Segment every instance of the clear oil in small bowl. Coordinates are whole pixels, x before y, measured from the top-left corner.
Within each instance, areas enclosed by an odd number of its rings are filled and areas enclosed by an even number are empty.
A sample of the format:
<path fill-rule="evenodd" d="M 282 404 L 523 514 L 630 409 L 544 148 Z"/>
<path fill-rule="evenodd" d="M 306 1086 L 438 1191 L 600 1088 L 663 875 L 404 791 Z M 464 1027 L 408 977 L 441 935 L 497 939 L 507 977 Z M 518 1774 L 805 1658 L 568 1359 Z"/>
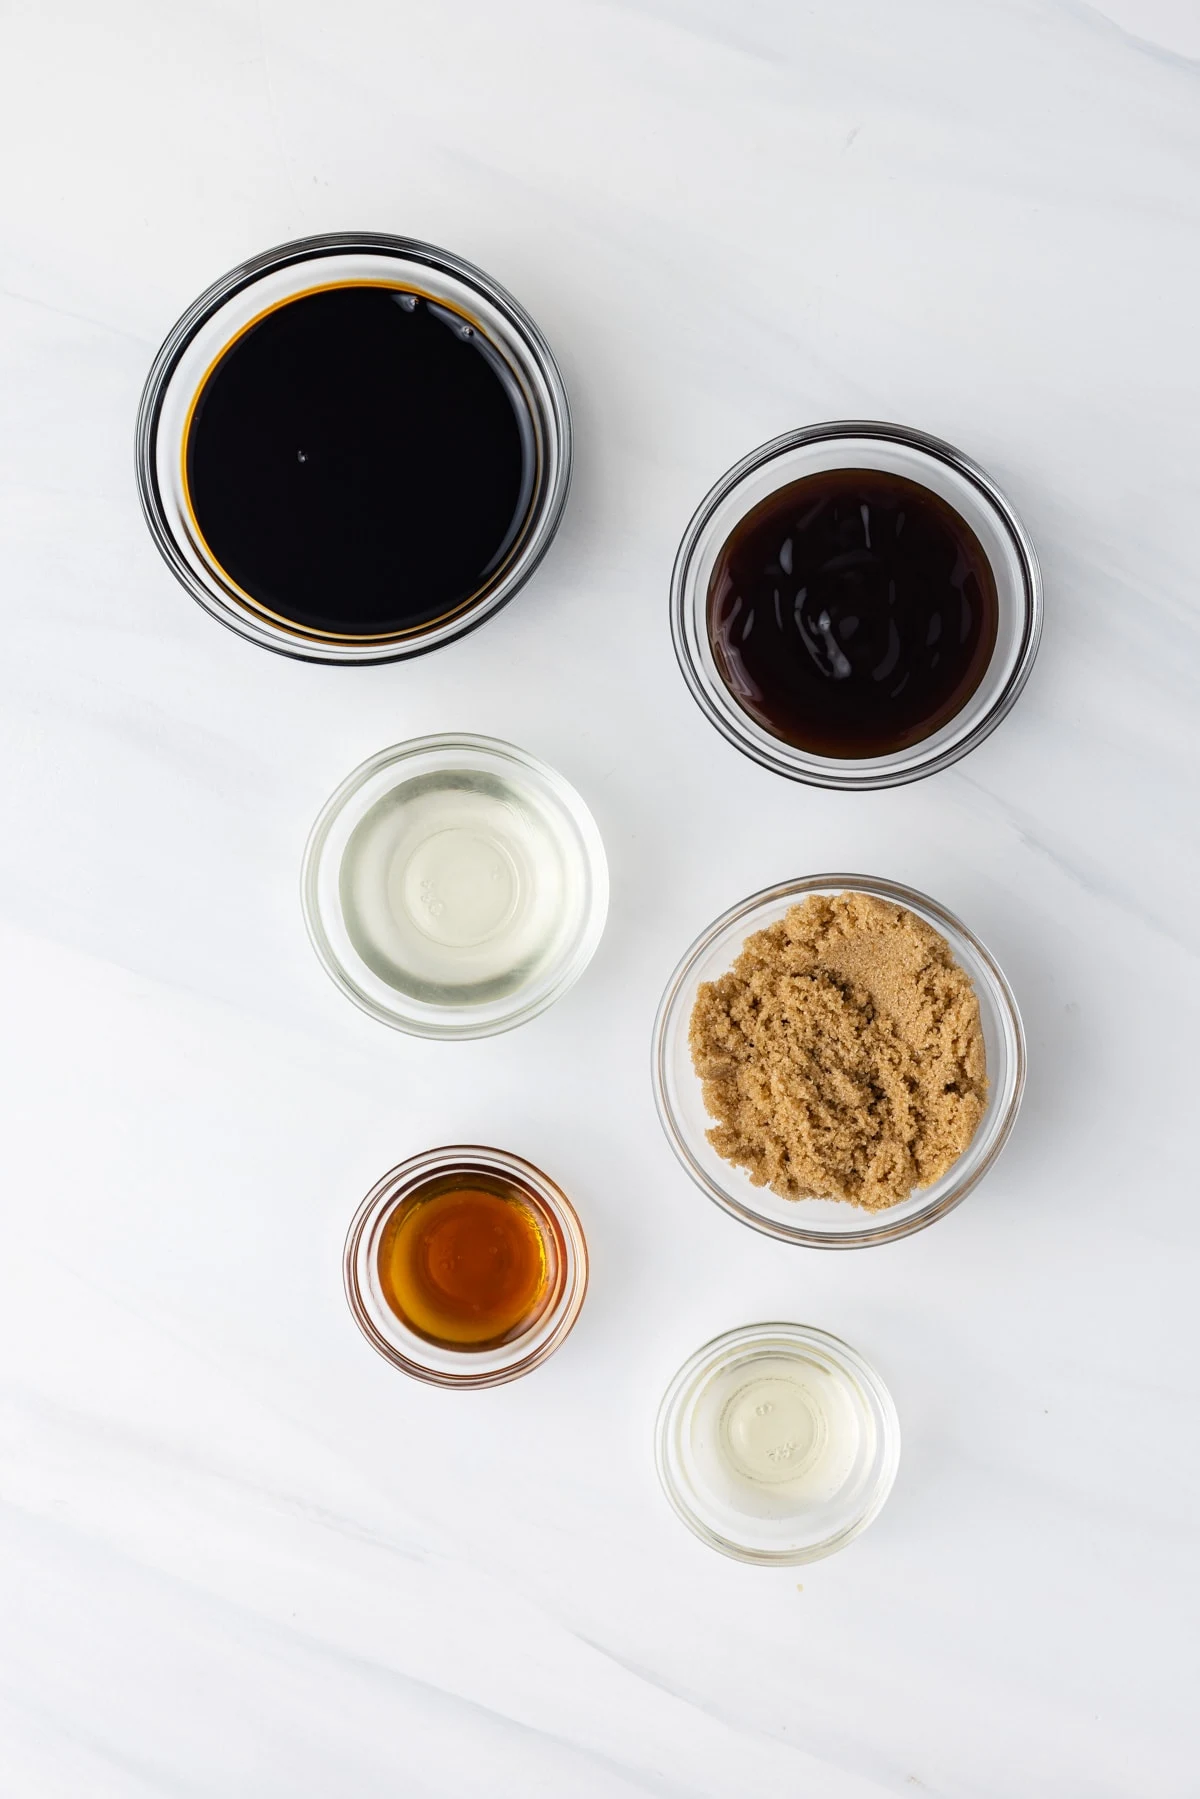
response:
<path fill-rule="evenodd" d="M 732 1331 L 704 1346 L 682 1367 L 668 1389 L 660 1408 L 656 1448 L 659 1475 L 669 1501 L 689 1528 L 711 1546 L 740 1560 L 769 1564 L 802 1563 L 834 1552 L 867 1526 L 887 1498 L 899 1458 L 899 1429 L 890 1396 L 876 1372 L 847 1344 L 813 1327 L 770 1323 Z"/>
<path fill-rule="evenodd" d="M 557 772 L 511 744 L 466 735 L 427 738 L 385 750 L 353 772 L 325 806 L 310 836 L 301 881 L 305 918 L 317 955 L 341 990 L 371 1015 L 402 1030 L 430 1037 L 467 1037 L 489 1035 L 533 1017 L 560 996 L 581 974 L 600 939 L 607 911 L 608 876 L 600 835 L 582 799 Z"/>
<path fill-rule="evenodd" d="M 346 929 L 362 961 L 397 991 L 427 1003 L 469 1004 L 505 998 L 536 977 L 557 954 L 571 921 L 570 870 L 547 808 L 537 792 L 487 772 L 443 770 L 417 777 L 382 796 L 354 828 L 342 858 L 339 886 Z"/>

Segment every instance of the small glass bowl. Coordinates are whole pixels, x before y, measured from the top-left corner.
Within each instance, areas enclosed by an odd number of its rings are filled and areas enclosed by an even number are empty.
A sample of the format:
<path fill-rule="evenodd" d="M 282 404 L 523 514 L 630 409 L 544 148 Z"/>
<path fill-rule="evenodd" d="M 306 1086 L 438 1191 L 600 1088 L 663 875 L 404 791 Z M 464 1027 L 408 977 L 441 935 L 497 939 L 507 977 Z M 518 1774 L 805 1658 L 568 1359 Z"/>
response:
<path fill-rule="evenodd" d="M 845 1342 L 816 1328 L 783 1323 L 745 1326 L 718 1337 L 696 1352 L 676 1374 L 661 1402 L 656 1429 L 656 1465 L 662 1487 L 677 1516 L 709 1546 L 737 1560 L 762 1565 L 794 1565 L 816 1560 L 841 1549 L 876 1517 L 892 1488 L 899 1460 L 900 1427 L 889 1391 L 873 1368 Z M 825 1459 L 842 1454 L 831 1481 L 799 1494 L 785 1482 L 748 1488 L 729 1473 L 728 1448 L 721 1450 L 729 1413 L 757 1377 L 770 1380 L 789 1368 L 824 1395 L 813 1422 L 821 1429 L 834 1409 L 843 1441 L 825 1440 Z"/>
<path fill-rule="evenodd" d="M 711 1199 L 740 1221 L 779 1240 L 821 1248 L 857 1248 L 892 1241 L 926 1227 L 958 1205 L 991 1167 L 1012 1130 L 1025 1084 L 1026 1054 L 1022 1024 L 1011 989 L 989 951 L 959 920 L 927 896 L 892 881 L 849 874 L 825 874 L 787 882 L 754 894 L 719 917 L 692 945 L 672 976 L 659 1007 L 653 1032 L 652 1075 L 657 1112 L 669 1143 L 688 1174 Z M 699 985 L 727 973 L 749 935 L 781 919 L 796 902 L 810 894 L 832 895 L 847 891 L 868 894 L 911 911 L 944 937 L 956 961 L 971 979 L 978 1001 L 985 1044 L 989 1089 L 985 1113 L 967 1149 L 940 1180 L 879 1213 L 834 1200 L 789 1200 L 751 1182 L 748 1175 L 719 1156 L 705 1135 L 713 1122 L 706 1110 L 688 1043 L 689 1024 Z"/>
<path fill-rule="evenodd" d="M 723 476 L 704 499 L 685 532 L 675 560 L 671 586 L 671 628 L 677 659 L 690 691 L 710 721 L 741 752 L 772 771 L 819 787 L 866 790 L 901 785 L 951 765 L 986 737 L 1012 708 L 1031 671 L 1041 632 L 1043 589 L 1033 545 L 1008 501 L 988 475 L 962 452 L 934 437 L 904 427 L 873 421 L 834 421 L 790 432 L 756 449 Z M 770 733 L 739 705 L 716 668 L 707 623 L 709 585 L 717 558 L 737 523 L 771 493 L 806 476 L 835 469 L 877 469 L 916 481 L 948 502 L 971 527 L 986 553 L 996 581 L 999 615 L 996 646 L 982 682 L 962 710 L 935 733 L 887 756 L 858 759 L 823 757 L 801 749 Z"/>
<path fill-rule="evenodd" d="M 249 641 L 295 659 L 342 664 L 379 663 L 421 654 L 468 633 L 501 608 L 531 575 L 549 548 L 565 507 L 571 467 L 571 427 L 566 392 L 552 352 L 535 323 L 514 298 L 472 263 L 414 239 L 366 232 L 330 233 L 292 241 L 258 255 L 220 278 L 195 301 L 173 327 L 152 365 L 141 400 L 136 433 L 136 471 L 142 507 L 155 544 L 180 583 L 209 614 Z M 272 614 L 235 584 L 209 553 L 192 516 L 182 469 L 192 406 L 215 362 L 234 339 L 263 313 L 313 290 L 360 282 L 391 287 L 421 296 L 460 315 L 494 350 L 523 406 L 534 450 L 533 492 L 517 543 L 484 588 L 448 615 L 411 630 L 377 637 L 342 637 L 305 628 Z"/>
<path fill-rule="evenodd" d="M 388 1172 L 367 1195 L 351 1223 L 344 1252 L 344 1285 L 351 1312 L 367 1340 L 391 1364 L 417 1380 L 447 1388 L 486 1388 L 508 1383 L 543 1363 L 570 1333 L 582 1307 L 588 1283 L 588 1255 L 582 1228 L 573 1206 L 558 1186 L 532 1164 L 510 1153 L 485 1146 L 446 1146 L 417 1155 Z M 409 1330 L 386 1302 L 378 1275 L 381 1237 L 395 1208 L 439 1174 L 495 1176 L 518 1187 L 547 1216 L 558 1251 L 554 1300 L 524 1335 L 489 1348 L 453 1348 L 437 1345 Z"/>
<path fill-rule="evenodd" d="M 480 735 L 448 734 L 413 740 L 381 751 L 354 770 L 329 799 L 314 824 L 303 857 L 300 897 L 309 937 L 324 968 L 343 993 L 374 1019 L 412 1035 L 438 1039 L 466 1039 L 498 1034 L 532 1019 L 564 994 L 582 974 L 601 939 L 607 915 L 609 889 L 607 863 L 598 828 L 580 795 L 558 772 L 515 746 Z M 381 799 L 396 788 L 440 773 L 492 775 L 529 793 L 553 837 L 560 862 L 566 911 L 551 958 L 540 962 L 523 985 L 497 996 L 473 1001 L 423 999 L 394 987 L 363 959 L 345 923 L 340 884 L 343 858 L 355 828 Z"/>

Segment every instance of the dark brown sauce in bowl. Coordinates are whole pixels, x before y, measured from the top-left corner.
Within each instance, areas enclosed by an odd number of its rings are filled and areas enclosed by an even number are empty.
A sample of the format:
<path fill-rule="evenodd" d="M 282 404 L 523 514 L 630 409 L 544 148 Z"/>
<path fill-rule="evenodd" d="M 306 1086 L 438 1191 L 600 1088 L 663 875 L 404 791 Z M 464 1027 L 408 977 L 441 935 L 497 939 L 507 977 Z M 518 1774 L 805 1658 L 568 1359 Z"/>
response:
<path fill-rule="evenodd" d="M 846 469 L 820 472 L 790 483 L 761 501 L 735 525 L 717 557 L 707 593 L 708 636 L 719 676 L 739 706 L 771 734 L 808 754 L 851 760 L 886 756 L 930 737 L 962 711 L 982 682 L 996 644 L 1000 606 L 991 565 L 975 533 L 947 501 L 908 477 L 876 470 Z"/>
<path fill-rule="evenodd" d="M 571 425 L 567 395 L 550 346 L 522 305 L 483 271 L 448 251 L 415 239 L 374 232 L 330 232 L 279 244 L 224 274 L 191 304 L 166 335 L 148 374 L 138 410 L 135 455 L 139 499 L 153 540 L 177 581 L 208 614 L 253 644 L 291 658 L 350 667 L 419 656 L 475 630 L 507 604 L 540 566 L 561 521 L 571 477 Z"/>
<path fill-rule="evenodd" d="M 517 544 L 527 519 L 536 476 L 536 447 L 525 401 L 504 360 L 477 327 L 454 311 L 409 291 L 374 283 L 351 283 L 301 295 L 271 309 L 234 340 L 208 373 L 193 410 L 185 448 L 188 499 L 198 531 L 217 566 L 250 600 L 287 626 L 330 636 L 367 639 L 417 632 L 460 611 L 496 577 Z"/>

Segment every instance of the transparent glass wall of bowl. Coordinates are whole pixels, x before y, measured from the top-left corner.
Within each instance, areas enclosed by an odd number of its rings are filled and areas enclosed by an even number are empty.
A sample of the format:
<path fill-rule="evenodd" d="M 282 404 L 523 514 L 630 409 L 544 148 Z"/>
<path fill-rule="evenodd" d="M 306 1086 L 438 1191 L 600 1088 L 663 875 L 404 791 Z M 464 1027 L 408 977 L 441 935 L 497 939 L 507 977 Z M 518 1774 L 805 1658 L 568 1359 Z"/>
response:
<path fill-rule="evenodd" d="M 669 981 L 654 1026 L 652 1069 L 656 1105 L 665 1134 L 682 1166 L 708 1197 L 743 1223 L 781 1240 L 823 1248 L 862 1248 L 909 1235 L 945 1215 L 967 1195 L 993 1164 L 1012 1131 L 1024 1086 L 1026 1059 L 1023 1030 L 1013 993 L 992 955 L 967 928 L 935 900 L 895 882 L 852 874 L 825 874 L 785 883 L 749 897 L 716 920 L 692 945 Z M 793 905 L 811 893 L 831 895 L 845 891 L 863 892 L 908 909 L 945 937 L 956 960 L 970 978 L 977 996 L 986 1051 L 989 1089 L 985 1114 L 968 1149 L 939 1181 L 878 1214 L 831 1199 L 791 1201 L 753 1184 L 745 1172 L 721 1159 L 706 1137 L 712 1125 L 688 1046 L 688 1028 L 699 985 L 727 973 L 749 935 L 783 918 Z"/>
<path fill-rule="evenodd" d="M 503 1384 L 531 1371 L 547 1359 L 571 1331 L 582 1306 L 588 1282 L 588 1258 L 585 1238 L 576 1211 L 560 1188 L 540 1170 L 517 1155 L 485 1146 L 456 1144 L 425 1152 L 390 1170 L 367 1195 L 350 1226 L 344 1254 L 344 1283 L 350 1309 L 365 1337 L 384 1358 L 413 1378 L 449 1388 L 480 1388 Z M 379 1277 L 379 1247 L 387 1222 L 398 1205 L 432 1178 L 449 1173 L 497 1175 L 533 1192 L 559 1226 L 566 1255 L 557 1302 L 523 1336 L 500 1346 L 484 1349 L 451 1349 L 430 1343 L 407 1328 L 386 1303 Z"/>
<path fill-rule="evenodd" d="M 899 1461 L 901 1431 L 888 1388 L 864 1357 L 841 1340 L 813 1327 L 779 1323 L 745 1326 L 716 1338 L 696 1352 L 673 1378 L 659 1409 L 656 1433 L 656 1465 L 665 1494 L 681 1520 L 710 1547 L 741 1561 L 763 1565 L 799 1565 L 839 1551 L 875 1519 L 891 1491 Z M 715 1386 L 735 1392 L 740 1382 L 752 1382 L 758 1368 L 789 1363 L 810 1371 L 839 1397 L 842 1425 L 855 1433 L 846 1455 L 844 1474 L 834 1490 L 798 1501 L 785 1484 L 753 1493 L 721 1477 L 721 1453 L 713 1438 L 721 1423 L 711 1399 Z"/>
<path fill-rule="evenodd" d="M 348 998 L 378 1021 L 411 1034 L 435 1038 L 471 1038 L 499 1033 L 533 1018 L 560 997 L 582 974 L 600 941 L 607 916 L 609 890 L 607 864 L 598 828 L 580 795 L 557 771 L 509 743 L 467 734 L 445 734 L 384 749 L 352 772 L 326 803 L 314 825 L 305 851 L 301 879 L 302 907 L 311 942 L 328 975 Z M 399 992 L 363 961 L 342 914 L 340 880 L 343 856 L 354 829 L 380 798 L 400 785 L 436 770 L 492 772 L 530 790 L 555 833 L 561 860 L 565 915 L 557 954 L 526 985 L 502 997 L 472 1005 L 426 1002 Z"/>
<path fill-rule="evenodd" d="M 523 585 L 545 554 L 565 507 L 571 464 L 571 429 L 565 387 L 548 344 L 526 311 L 486 274 L 448 252 L 410 239 L 351 233 L 304 239 L 277 247 L 235 269 L 208 289 L 176 324 L 158 354 L 144 390 L 137 425 L 136 455 L 139 490 L 147 521 L 160 552 L 187 591 L 217 619 L 258 645 L 301 659 L 341 663 L 373 663 L 423 653 L 466 633 L 500 608 Z M 311 289 L 372 281 L 416 291 L 465 314 L 497 349 L 526 403 L 537 451 L 537 470 L 529 515 L 516 549 L 492 586 L 459 613 L 413 633 L 380 641 L 324 637 L 279 623 L 247 601 L 207 554 L 193 527 L 184 487 L 185 436 L 192 405 L 209 369 L 232 339 L 264 312 Z"/>
<path fill-rule="evenodd" d="M 681 543 L 672 576 L 671 623 L 677 658 L 691 692 L 710 721 L 742 752 L 775 772 L 816 785 L 839 788 L 874 788 L 901 784 L 951 764 L 986 736 L 1012 707 L 1030 672 L 1041 630 L 1041 583 L 1034 549 L 1010 505 L 983 470 L 948 444 L 900 427 L 865 421 L 842 421 L 790 433 L 753 452 L 718 482 L 699 507 Z M 931 737 L 888 756 L 857 760 L 821 757 L 796 748 L 769 732 L 739 706 L 716 669 L 707 624 L 709 586 L 716 561 L 734 526 L 768 495 L 808 475 L 843 468 L 880 470 L 919 482 L 952 505 L 977 535 L 995 574 L 999 603 L 997 644 L 982 683 L 962 711 Z"/>

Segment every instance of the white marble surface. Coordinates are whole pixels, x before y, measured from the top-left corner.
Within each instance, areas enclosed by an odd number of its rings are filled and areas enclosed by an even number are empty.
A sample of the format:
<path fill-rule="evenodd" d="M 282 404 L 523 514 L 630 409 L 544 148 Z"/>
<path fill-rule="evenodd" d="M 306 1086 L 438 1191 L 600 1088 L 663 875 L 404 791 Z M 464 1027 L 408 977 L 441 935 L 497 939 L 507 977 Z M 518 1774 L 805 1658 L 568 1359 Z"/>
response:
<path fill-rule="evenodd" d="M 0 1792 L 8 1799 L 433 1799 L 940 1795 L 944 1799 L 1193 1795 L 1197 1541 L 1196 716 L 1200 30 L 1193 0 L 686 0 L 14 1 L 0 11 L 0 462 L 4 1209 L 0 1256 Z M 220 630 L 175 586 L 145 534 L 131 479 L 133 413 L 153 349 L 188 300 L 235 261 L 287 237 L 355 224 L 431 238 L 483 264 L 527 303 L 562 358 L 579 434 L 568 519 L 536 581 L 485 631 L 417 664 L 344 672 L 278 661 Z M 1030 1088 L 1016 1136 L 986 1184 L 936 1229 L 895 1247 L 845 1257 L 791 1251 L 740 1228 L 692 1190 L 658 1133 L 647 1078 L 647 1035 L 659 989 L 681 949 L 717 910 L 767 881 L 834 866 L 892 875 L 939 895 L 992 945 L 1016 986 L 1031 1040 Z M 845 798 L 786 784 L 736 756 L 689 700 L 669 650 L 665 587 L 676 538 L 710 480 L 756 442 L 797 423 L 846 414 L 899 418 L 955 440 L 997 474 L 1029 524 L 1045 564 L 1048 624 L 1036 673 L 1011 720 L 958 769 L 903 791 Z M 510 1038 L 444 1047 L 408 1041 L 353 1011 L 321 973 L 301 930 L 295 875 L 309 819 L 346 770 L 390 740 L 456 726 L 513 738 L 562 768 L 593 805 L 612 857 L 614 912 L 596 963 L 565 1002 Z M 360 1195 L 391 1162 L 461 1137 L 507 1144 L 546 1166 L 576 1198 L 593 1246 L 593 1290 L 569 1345 L 526 1383 L 475 1396 L 425 1391 L 392 1372 L 356 1335 L 339 1290 L 342 1234 Z M 905 1430 L 899 1483 L 878 1523 L 842 1556 L 797 1572 L 745 1569 L 709 1553 L 676 1523 L 656 1489 L 649 1439 L 658 1392 L 685 1354 L 724 1327 L 778 1315 L 850 1338 L 890 1381 Z"/>

